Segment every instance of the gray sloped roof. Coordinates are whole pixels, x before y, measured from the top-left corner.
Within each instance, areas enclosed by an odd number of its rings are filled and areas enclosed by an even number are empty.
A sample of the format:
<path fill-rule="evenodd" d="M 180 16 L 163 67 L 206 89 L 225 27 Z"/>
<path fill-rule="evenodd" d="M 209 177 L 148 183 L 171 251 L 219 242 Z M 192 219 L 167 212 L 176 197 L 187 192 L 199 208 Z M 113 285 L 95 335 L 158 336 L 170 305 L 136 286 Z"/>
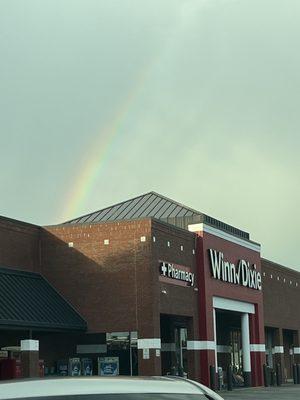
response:
<path fill-rule="evenodd" d="M 61 295 L 39 274 L 0 267 L 0 326 L 23 328 L 29 329 L 58 330 L 73 330 L 82 331 L 86 330 L 87 325 L 85 321 Z"/>
<path fill-rule="evenodd" d="M 187 230 L 189 224 L 198 223 L 206 223 L 216 227 L 237 236 L 245 239 L 249 239 L 249 234 L 243 231 L 222 222 L 193 209 L 152 191 L 150 192 L 122 202 L 65 222 L 65 224 L 95 223 L 122 220 L 130 220 L 144 218 L 154 218 Z"/>
<path fill-rule="evenodd" d="M 67 222 L 68 223 L 82 223 L 99 222 L 119 220 L 126 220 L 149 217 L 153 217 L 158 219 L 188 215 L 192 215 L 197 212 L 189 208 L 153 192 L 150 192 L 134 198 L 86 215 L 79 217 Z"/>

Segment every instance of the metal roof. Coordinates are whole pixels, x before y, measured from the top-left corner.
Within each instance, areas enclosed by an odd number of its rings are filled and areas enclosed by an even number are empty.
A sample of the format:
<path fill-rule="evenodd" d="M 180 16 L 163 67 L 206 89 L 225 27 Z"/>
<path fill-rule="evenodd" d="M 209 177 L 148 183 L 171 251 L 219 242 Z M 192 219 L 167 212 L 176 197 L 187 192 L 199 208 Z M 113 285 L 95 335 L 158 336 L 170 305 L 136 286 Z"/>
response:
<path fill-rule="evenodd" d="M 96 223 L 123 220 L 129 220 L 145 218 L 155 218 L 187 230 L 189 224 L 198 223 L 205 223 L 213 226 L 232 234 L 249 240 L 249 234 L 243 231 L 202 213 L 159 194 L 152 191 L 150 192 L 122 202 L 68 221 L 64 223 L 67 224 Z"/>
<path fill-rule="evenodd" d="M 40 274 L 0 267 L 0 327 L 14 327 L 30 329 L 55 330 L 78 330 L 82 331 L 86 330 L 87 325 L 83 319 L 73 308 Z"/>

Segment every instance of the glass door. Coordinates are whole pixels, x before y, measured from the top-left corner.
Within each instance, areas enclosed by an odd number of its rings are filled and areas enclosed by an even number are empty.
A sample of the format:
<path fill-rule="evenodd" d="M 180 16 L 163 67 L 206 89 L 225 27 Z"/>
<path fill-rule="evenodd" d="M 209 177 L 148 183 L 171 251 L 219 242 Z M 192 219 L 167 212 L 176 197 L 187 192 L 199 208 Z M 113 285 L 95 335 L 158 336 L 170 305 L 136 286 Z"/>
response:
<path fill-rule="evenodd" d="M 239 329 L 235 329 L 230 332 L 231 339 L 231 362 L 233 369 L 233 385 L 238 387 L 243 386 L 244 386 L 243 367 L 242 341 L 242 337 L 241 332 Z"/>
<path fill-rule="evenodd" d="M 239 330 L 234 330 L 232 331 L 231 332 L 231 363 L 233 367 L 233 372 L 237 374 L 241 374 L 242 372 L 243 367 L 242 362 L 242 350 L 241 331 Z"/>
<path fill-rule="evenodd" d="M 176 373 L 181 376 L 183 376 L 188 373 L 187 351 L 187 328 L 183 327 L 176 327 L 175 330 L 174 334 L 175 342 L 175 350 Z"/>

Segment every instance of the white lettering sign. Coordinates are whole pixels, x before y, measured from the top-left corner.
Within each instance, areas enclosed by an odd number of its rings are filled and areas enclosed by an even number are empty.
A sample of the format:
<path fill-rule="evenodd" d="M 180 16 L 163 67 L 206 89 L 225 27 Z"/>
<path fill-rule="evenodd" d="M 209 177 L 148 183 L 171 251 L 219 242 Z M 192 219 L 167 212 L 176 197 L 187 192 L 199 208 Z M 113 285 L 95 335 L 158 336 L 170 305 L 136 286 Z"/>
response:
<path fill-rule="evenodd" d="M 256 268 L 255 264 L 252 265 L 248 262 L 243 259 L 239 261 L 238 265 L 224 260 L 224 253 L 211 249 L 209 249 L 210 258 L 212 271 L 212 276 L 216 279 L 226 282 L 235 284 L 242 285 L 246 287 L 258 290 L 262 290 L 262 281 L 261 274 Z"/>
<path fill-rule="evenodd" d="M 175 264 L 169 263 L 161 260 L 160 265 L 160 275 L 164 277 L 173 279 L 186 282 L 189 286 L 194 286 L 195 280 L 195 274 L 189 271 L 189 269 L 184 267 L 179 266 Z"/>

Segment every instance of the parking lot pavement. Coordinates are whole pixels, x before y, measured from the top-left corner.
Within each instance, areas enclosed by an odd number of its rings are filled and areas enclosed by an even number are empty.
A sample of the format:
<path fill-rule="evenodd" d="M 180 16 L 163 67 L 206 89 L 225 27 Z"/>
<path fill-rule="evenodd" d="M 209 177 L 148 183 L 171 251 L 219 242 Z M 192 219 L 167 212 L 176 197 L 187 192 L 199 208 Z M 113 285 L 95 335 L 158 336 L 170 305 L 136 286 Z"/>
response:
<path fill-rule="evenodd" d="M 300 385 L 284 385 L 280 387 L 256 388 L 236 389 L 231 392 L 226 392 L 224 391 L 218 393 L 227 400 L 300 400 Z"/>

